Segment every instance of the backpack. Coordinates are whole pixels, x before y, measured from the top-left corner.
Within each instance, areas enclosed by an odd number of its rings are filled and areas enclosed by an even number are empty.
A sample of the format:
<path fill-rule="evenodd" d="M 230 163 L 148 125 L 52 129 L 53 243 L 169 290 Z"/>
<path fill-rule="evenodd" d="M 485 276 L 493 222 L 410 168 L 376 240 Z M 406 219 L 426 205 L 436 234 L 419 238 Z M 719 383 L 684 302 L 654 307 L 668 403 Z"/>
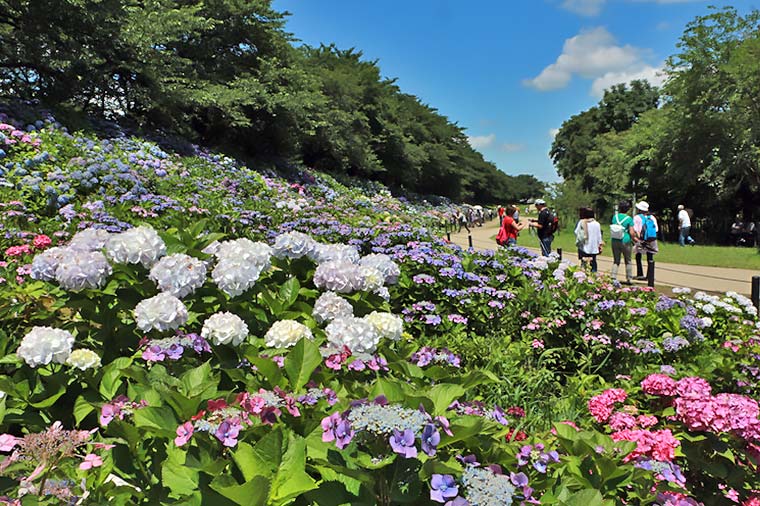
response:
<path fill-rule="evenodd" d="M 502 246 L 506 245 L 508 238 L 508 234 L 503 224 L 500 228 L 498 233 L 496 237 L 496 241 L 498 245 Z"/>
<path fill-rule="evenodd" d="M 641 239 L 645 241 L 653 241 L 657 239 L 657 231 L 654 220 L 651 216 L 647 215 L 640 215 L 642 222 Z"/>
<path fill-rule="evenodd" d="M 616 222 L 610 225 L 610 235 L 611 239 L 620 240 L 624 239 L 625 232 L 625 228 L 621 224 L 619 219 L 619 215 L 620 214 L 616 213 L 614 218 Z"/>
<path fill-rule="evenodd" d="M 552 234 L 556 233 L 559 229 L 559 220 L 558 216 L 555 211 L 550 211 L 550 228 L 551 234 Z"/>
<path fill-rule="evenodd" d="M 585 231 L 582 222 L 579 221 L 575 229 L 575 244 L 577 248 L 582 249 L 585 244 L 587 239 Z"/>

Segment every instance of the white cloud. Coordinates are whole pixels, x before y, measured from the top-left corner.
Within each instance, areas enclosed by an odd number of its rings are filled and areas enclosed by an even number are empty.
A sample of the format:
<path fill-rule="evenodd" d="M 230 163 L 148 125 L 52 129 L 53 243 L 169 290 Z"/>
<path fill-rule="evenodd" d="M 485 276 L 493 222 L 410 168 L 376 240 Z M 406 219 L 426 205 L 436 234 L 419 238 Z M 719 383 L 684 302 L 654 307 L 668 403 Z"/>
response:
<path fill-rule="evenodd" d="M 524 150 L 526 146 L 524 144 L 514 143 L 504 143 L 499 146 L 500 151 L 511 153 L 512 152 L 516 152 Z"/>
<path fill-rule="evenodd" d="M 548 132 L 549 136 L 553 141 L 559 132 L 559 129 L 557 128 L 550 128 Z"/>
<path fill-rule="evenodd" d="M 601 12 L 602 8 L 606 2 L 606 0 L 564 0 L 561 6 L 567 10 L 585 16 L 596 16 Z"/>
<path fill-rule="evenodd" d="M 628 45 L 622 46 L 618 45 L 613 35 L 601 26 L 590 30 L 585 30 L 564 42 L 563 51 L 555 62 L 546 67 L 537 77 L 523 81 L 525 84 L 541 91 L 548 91 L 563 88 L 568 84 L 574 75 L 595 79 L 611 72 L 623 72 L 642 65 L 642 58 L 647 51 Z"/>
<path fill-rule="evenodd" d="M 476 149 L 481 149 L 489 147 L 494 143 L 495 139 L 495 134 L 491 134 L 483 136 L 468 136 L 468 141 L 471 146 Z"/>
<path fill-rule="evenodd" d="M 667 77 L 662 66 L 658 67 L 654 67 L 645 65 L 639 69 L 629 71 L 615 72 L 611 72 L 597 78 L 592 84 L 591 91 L 591 95 L 601 99 L 605 90 L 616 84 L 628 83 L 634 80 L 645 80 L 655 86 L 661 86 L 665 81 Z"/>

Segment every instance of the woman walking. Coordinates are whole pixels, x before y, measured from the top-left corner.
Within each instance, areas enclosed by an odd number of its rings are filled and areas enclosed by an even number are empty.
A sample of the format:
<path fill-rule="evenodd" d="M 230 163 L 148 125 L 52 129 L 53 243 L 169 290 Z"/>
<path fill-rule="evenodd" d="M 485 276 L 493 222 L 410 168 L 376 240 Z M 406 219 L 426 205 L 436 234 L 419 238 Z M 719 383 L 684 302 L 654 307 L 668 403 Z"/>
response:
<path fill-rule="evenodd" d="M 619 203 L 618 210 L 612 217 L 610 228 L 610 234 L 613 257 L 613 262 L 611 274 L 614 282 L 617 278 L 622 255 L 625 265 L 626 280 L 623 284 L 631 285 L 632 273 L 632 265 L 631 260 L 633 245 L 633 241 L 636 236 L 633 219 L 628 213 L 631 207 L 629 202 L 626 201 Z"/>
<path fill-rule="evenodd" d="M 578 255 L 579 261 L 584 262 L 588 259 L 590 259 L 591 272 L 597 272 L 598 268 L 597 255 L 601 253 L 604 243 L 602 237 L 600 224 L 595 219 L 595 212 L 590 208 L 581 208 L 579 211 L 579 220 L 575 228 L 576 244 L 578 248 Z"/>
<path fill-rule="evenodd" d="M 501 228 L 497 237 L 497 243 L 504 246 L 515 246 L 517 243 L 518 232 L 524 228 L 523 224 L 518 221 L 514 220 L 513 215 L 515 211 L 514 206 L 508 206 L 503 217 Z"/>
<path fill-rule="evenodd" d="M 633 279 L 642 280 L 650 280 L 650 274 L 653 282 L 653 274 L 652 267 L 654 263 L 654 256 L 658 251 L 658 247 L 657 238 L 659 230 L 656 218 L 649 213 L 649 205 L 646 201 L 642 201 L 636 204 L 636 209 L 639 213 L 634 216 L 634 228 L 636 235 L 635 249 L 637 269 L 637 276 Z M 647 274 L 644 278 L 642 262 L 642 256 L 644 253 L 647 257 Z"/>

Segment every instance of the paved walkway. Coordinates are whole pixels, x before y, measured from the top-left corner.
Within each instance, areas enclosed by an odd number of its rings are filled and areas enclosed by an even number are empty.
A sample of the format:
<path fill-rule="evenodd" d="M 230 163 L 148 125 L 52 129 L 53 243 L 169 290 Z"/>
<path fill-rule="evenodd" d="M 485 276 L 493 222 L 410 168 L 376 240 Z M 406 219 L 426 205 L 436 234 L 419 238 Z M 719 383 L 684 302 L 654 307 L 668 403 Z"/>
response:
<path fill-rule="evenodd" d="M 687 287 L 708 292 L 723 292 L 732 291 L 749 296 L 751 291 L 751 278 L 759 273 L 752 270 L 663 263 L 656 261 L 656 285 Z M 493 249 L 497 246 L 493 238 L 498 230 L 498 220 L 493 220 L 480 227 L 471 228 L 473 247 L 477 249 Z M 537 237 L 529 235 L 525 230 L 520 239 L 519 245 L 527 247 L 538 252 Z M 468 247 L 468 235 L 465 229 L 460 233 L 450 235 L 452 242 L 464 247 Z M 599 255 L 598 260 L 600 272 L 610 272 L 613 259 Z M 577 263 L 576 251 L 565 251 L 563 257 Z M 624 279 L 625 273 L 623 264 L 620 268 L 619 278 Z M 644 284 L 646 282 L 634 282 Z"/>

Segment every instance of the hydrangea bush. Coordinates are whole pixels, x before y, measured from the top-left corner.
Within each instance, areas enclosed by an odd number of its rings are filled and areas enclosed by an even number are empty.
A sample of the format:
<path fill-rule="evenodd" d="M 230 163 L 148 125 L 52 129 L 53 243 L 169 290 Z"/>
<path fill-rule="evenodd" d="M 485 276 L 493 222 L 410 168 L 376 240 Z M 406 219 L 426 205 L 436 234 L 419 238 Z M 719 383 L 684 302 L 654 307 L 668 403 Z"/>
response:
<path fill-rule="evenodd" d="M 755 399 L 760 371 L 760 325 L 755 308 L 741 294 L 669 293 L 620 286 L 587 275 L 555 257 L 544 258 L 522 248 L 471 252 L 447 243 L 436 226 L 453 207 L 448 202 L 397 197 L 377 184 L 343 185 L 327 175 L 297 169 L 287 178 L 251 169 L 226 156 L 185 145 L 182 156 L 168 147 L 136 138 L 112 125 L 105 134 L 69 132 L 48 115 L 21 121 L 30 111 L 16 111 L 14 117 L 0 116 L 4 156 L 0 161 L 0 353 L 0 504 L 319 504 L 574 505 L 759 503 L 760 409 Z"/>

